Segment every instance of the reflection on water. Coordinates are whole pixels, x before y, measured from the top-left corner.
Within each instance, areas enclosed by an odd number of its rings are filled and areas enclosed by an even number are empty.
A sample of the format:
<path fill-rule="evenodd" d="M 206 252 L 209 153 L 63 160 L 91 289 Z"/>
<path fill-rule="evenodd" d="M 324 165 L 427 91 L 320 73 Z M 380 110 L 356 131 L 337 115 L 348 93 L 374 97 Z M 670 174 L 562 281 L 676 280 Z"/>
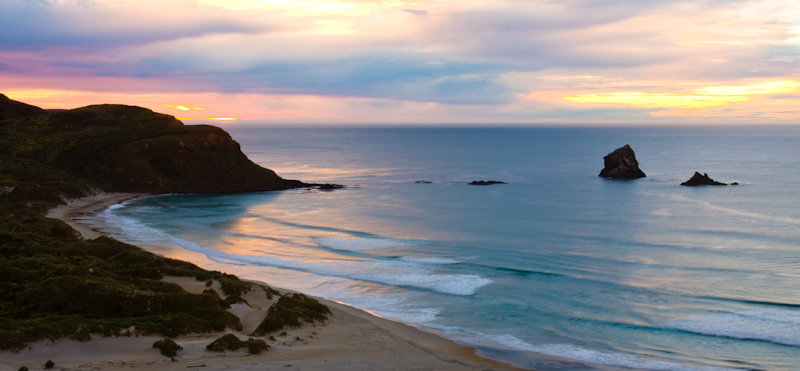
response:
<path fill-rule="evenodd" d="M 800 195 L 796 189 L 760 181 L 771 176 L 783 184 L 800 184 L 800 148 L 774 138 L 800 137 L 799 131 L 778 132 L 773 135 L 690 130 L 550 129 L 455 130 L 451 129 L 323 130 L 308 133 L 299 128 L 264 131 L 232 131 L 250 156 L 309 181 L 344 183 L 358 186 L 326 193 L 303 190 L 245 195 L 167 195 L 136 200 L 107 213 L 108 222 L 124 230 L 120 238 L 160 248 L 159 253 L 222 271 L 354 305 L 394 319 L 435 328 L 460 341 L 481 346 L 498 357 L 533 367 L 530 351 L 615 366 L 658 370 L 747 369 L 792 370 L 800 361 L 800 336 L 792 316 L 800 318 L 800 291 L 797 223 Z M 610 181 L 596 176 L 604 156 L 623 140 L 633 146 L 648 178 L 630 182 Z M 696 189 L 678 186 L 697 166 L 719 179 L 738 179 L 742 186 Z M 496 178 L 511 184 L 486 187 L 468 186 L 467 181 Z M 775 161 L 786 171 L 774 175 Z M 763 156 L 765 149 L 781 155 Z"/>

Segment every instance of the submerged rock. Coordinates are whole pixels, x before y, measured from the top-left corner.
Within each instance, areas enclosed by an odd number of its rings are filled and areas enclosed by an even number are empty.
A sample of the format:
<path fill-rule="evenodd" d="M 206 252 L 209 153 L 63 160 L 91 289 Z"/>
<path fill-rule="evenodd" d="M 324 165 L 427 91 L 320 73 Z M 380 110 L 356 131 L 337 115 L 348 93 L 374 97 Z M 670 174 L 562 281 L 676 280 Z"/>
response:
<path fill-rule="evenodd" d="M 625 146 L 621 147 L 604 157 L 604 167 L 598 176 L 602 177 L 618 179 L 633 179 L 646 177 L 645 173 L 640 169 L 633 150 L 627 143 Z"/>
<path fill-rule="evenodd" d="M 725 186 L 728 184 L 724 183 L 715 181 L 712 179 L 705 173 L 701 175 L 699 172 L 695 172 L 691 179 L 685 182 L 681 183 L 682 186 L 699 186 L 708 185 L 721 186 Z"/>
<path fill-rule="evenodd" d="M 311 187 L 315 189 L 326 191 L 327 191 L 346 188 L 345 187 L 344 185 L 332 184 L 325 183 L 327 184 L 310 184 Z"/>
<path fill-rule="evenodd" d="M 480 180 L 482 181 L 473 181 L 468 184 L 471 185 L 485 185 L 504 184 L 508 184 L 508 183 L 500 181 L 495 181 L 489 180 L 491 181 L 486 181 Z"/>

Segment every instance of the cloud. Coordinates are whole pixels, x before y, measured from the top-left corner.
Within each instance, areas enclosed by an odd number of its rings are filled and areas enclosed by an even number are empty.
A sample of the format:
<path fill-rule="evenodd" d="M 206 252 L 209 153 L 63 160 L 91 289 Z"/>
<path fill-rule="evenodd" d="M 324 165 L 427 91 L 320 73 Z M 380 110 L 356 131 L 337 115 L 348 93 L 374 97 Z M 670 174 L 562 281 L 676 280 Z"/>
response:
<path fill-rule="evenodd" d="M 498 65 L 462 63 L 430 64 L 428 60 L 412 59 L 391 59 L 364 56 L 326 61 L 279 62 L 264 63 L 249 69 L 221 75 L 221 79 L 243 80 L 246 76 L 250 83 L 246 85 L 238 85 L 232 88 L 244 91 L 285 92 L 295 94 L 307 94 L 396 99 L 414 101 L 427 101 L 451 104 L 497 104 L 511 100 L 513 93 L 493 77 L 505 67 Z"/>
<path fill-rule="evenodd" d="M 402 11 L 410 13 L 415 15 L 422 16 L 428 14 L 428 12 L 427 10 L 409 9 L 403 9 Z"/>
<path fill-rule="evenodd" d="M 235 14 L 204 9 L 199 9 L 188 2 L 160 2 L 158 12 L 152 11 L 153 1 L 145 0 L 135 3 L 126 2 L 102 3 L 83 1 L 33 1 L 7 0 L 0 15 L 0 47 L 4 50 L 40 50 L 51 48 L 62 50 L 78 49 L 84 52 L 104 48 L 119 48 L 171 40 L 199 37 L 218 34 L 262 32 L 269 29 L 236 18 Z"/>
<path fill-rule="evenodd" d="M 777 116 L 790 117 L 793 113 L 778 96 L 790 96 L 793 92 L 760 95 L 731 109 L 727 104 L 714 105 L 704 88 L 753 86 L 759 82 L 800 80 L 800 29 L 797 25 L 800 11 L 792 0 L 568 0 L 442 1 L 324 0 L 272 1 L 246 0 L 5 0 L 0 18 L 0 80 L 19 88 L 67 88 L 78 85 L 87 91 L 191 94 L 202 93 L 238 96 L 293 97 L 291 105 L 325 105 L 332 115 L 381 107 L 399 114 L 412 108 L 440 118 L 523 119 L 586 117 L 588 111 L 602 118 L 641 119 L 653 115 L 753 115 L 765 118 L 771 104 Z M 686 99 L 705 102 L 703 107 L 687 108 Z M 570 102 L 564 97 L 583 97 L 585 103 Z M 337 101 L 347 109 L 334 109 Z M 620 103 L 624 98 L 639 105 Z M 263 112 L 276 113 L 275 106 Z M 234 114 L 220 112 L 218 118 Z M 714 98 L 719 102 L 734 98 Z"/>

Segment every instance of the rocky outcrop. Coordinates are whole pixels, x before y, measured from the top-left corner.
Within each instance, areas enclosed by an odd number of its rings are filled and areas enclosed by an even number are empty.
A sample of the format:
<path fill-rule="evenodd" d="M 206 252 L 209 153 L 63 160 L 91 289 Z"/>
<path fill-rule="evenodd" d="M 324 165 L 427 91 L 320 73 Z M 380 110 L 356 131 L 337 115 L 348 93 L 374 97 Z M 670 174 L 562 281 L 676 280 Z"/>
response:
<path fill-rule="evenodd" d="M 121 105 L 94 105 L 71 110 L 39 112 L 31 109 L 32 115 L 0 120 L 0 152 L 11 158 L 33 160 L 85 180 L 106 191 L 116 192 L 172 193 L 269 191 L 312 186 L 321 186 L 325 189 L 333 189 L 334 185 L 313 185 L 294 180 L 287 180 L 249 160 L 242 152 L 239 145 L 222 128 L 206 125 L 185 125 L 172 116 L 156 113 L 146 108 Z M 21 107 L 18 101 L 2 106 Z"/>
<path fill-rule="evenodd" d="M 706 185 L 719 186 L 725 186 L 729 184 L 715 181 L 712 179 L 705 173 L 701 175 L 699 172 L 695 172 L 691 179 L 685 182 L 681 183 L 682 186 L 702 186 Z"/>
<path fill-rule="evenodd" d="M 46 111 L 38 107 L 9 99 L 6 95 L 0 94 L 0 120 L 10 119 L 42 114 L 46 113 Z"/>
<path fill-rule="evenodd" d="M 508 184 L 505 182 L 499 181 L 495 181 L 491 180 L 487 181 L 479 180 L 481 181 L 473 181 L 468 184 L 471 185 L 485 185 L 504 184 Z"/>
<path fill-rule="evenodd" d="M 603 177 L 617 179 L 633 179 L 646 177 L 645 173 L 639 169 L 639 165 L 632 148 L 627 144 L 604 157 L 604 167 L 598 176 Z"/>
<path fill-rule="evenodd" d="M 332 184 L 327 183 L 325 184 L 309 184 L 309 186 L 311 186 L 316 189 L 324 191 L 328 191 L 346 188 L 344 185 Z"/>

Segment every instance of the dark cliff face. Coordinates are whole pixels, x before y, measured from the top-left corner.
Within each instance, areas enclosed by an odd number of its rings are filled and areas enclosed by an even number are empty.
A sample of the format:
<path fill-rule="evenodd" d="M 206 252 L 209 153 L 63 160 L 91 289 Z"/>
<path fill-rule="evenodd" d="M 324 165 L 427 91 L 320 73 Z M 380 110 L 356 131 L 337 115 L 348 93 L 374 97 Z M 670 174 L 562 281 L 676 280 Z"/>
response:
<path fill-rule="evenodd" d="M 279 190 L 304 186 L 301 182 L 282 179 L 272 171 L 261 167 L 249 160 L 241 151 L 239 145 L 222 129 L 209 125 L 186 126 L 172 116 L 157 113 L 145 108 L 120 105 L 95 105 L 66 111 L 41 112 L 0 121 L 0 148 L 9 162 L 15 159 L 31 159 L 89 181 L 106 191 L 148 192 L 153 193 L 175 192 L 179 193 L 200 192 L 242 192 Z"/>

